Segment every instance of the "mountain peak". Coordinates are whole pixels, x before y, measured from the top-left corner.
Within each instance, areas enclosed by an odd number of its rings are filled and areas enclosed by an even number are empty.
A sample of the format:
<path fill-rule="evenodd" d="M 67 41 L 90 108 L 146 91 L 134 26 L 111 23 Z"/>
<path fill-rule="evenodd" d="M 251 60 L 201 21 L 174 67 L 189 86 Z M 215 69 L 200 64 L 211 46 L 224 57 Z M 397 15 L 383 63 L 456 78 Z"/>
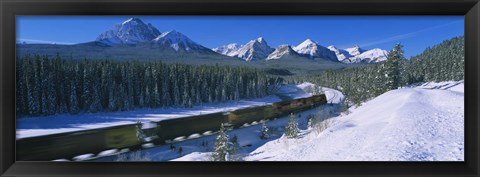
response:
<path fill-rule="evenodd" d="M 355 44 L 353 47 L 345 49 L 350 55 L 355 56 L 360 54 L 366 51 L 362 49 L 361 49 L 359 45 Z"/>
<path fill-rule="evenodd" d="M 122 25 L 124 25 L 128 23 L 136 23 L 145 24 L 142 20 L 136 17 L 131 17 L 133 18 L 130 18 L 123 22 Z"/>
<path fill-rule="evenodd" d="M 344 49 L 338 49 L 332 45 L 327 48 L 336 53 L 338 60 L 344 63 L 373 63 L 378 62 L 385 61 L 388 54 L 388 52 L 384 50 L 377 48 L 369 50 L 365 50 L 361 48 L 360 47 L 360 46 L 355 44 L 353 47 Z"/>
<path fill-rule="evenodd" d="M 239 45 L 235 43 L 230 44 L 219 47 L 212 49 L 214 51 L 221 54 L 233 57 L 237 57 L 247 61 L 261 60 L 267 58 L 269 54 L 273 52 L 275 50 L 269 46 L 268 45 L 266 41 L 262 36 L 258 38 L 250 41 L 244 45 Z"/>
<path fill-rule="evenodd" d="M 332 45 L 328 46 L 327 48 L 333 51 L 335 50 L 339 50 L 338 49 L 336 46 Z"/>
<path fill-rule="evenodd" d="M 260 37 L 256 39 L 257 42 L 262 43 L 264 42 L 264 38 L 262 37 Z"/>
<path fill-rule="evenodd" d="M 166 32 L 165 32 L 160 35 L 156 38 L 152 40 L 152 43 L 167 46 L 169 46 L 178 52 L 181 48 L 185 51 L 189 51 L 192 49 L 198 49 L 205 50 L 206 48 L 196 43 L 183 34 L 174 30 Z"/>
<path fill-rule="evenodd" d="M 307 39 L 300 44 L 294 47 L 293 50 L 300 54 L 306 55 L 310 57 L 311 58 L 322 58 L 329 59 L 334 61 L 338 61 L 338 59 L 334 52 L 333 52 L 327 48 L 320 45 L 316 42 L 310 39 Z"/>
<path fill-rule="evenodd" d="M 211 49 L 214 51 L 221 54 L 229 56 L 234 56 L 238 54 L 237 51 L 238 49 L 242 47 L 243 46 L 236 44 L 238 43 L 231 43 L 229 44 L 215 48 Z"/>
<path fill-rule="evenodd" d="M 128 19 L 120 24 L 115 25 L 112 29 L 108 30 L 101 34 L 95 40 L 106 44 L 112 46 L 124 44 L 136 44 L 150 41 L 157 37 L 161 32 L 150 24 L 146 24 L 138 18 L 134 17 Z"/>
<path fill-rule="evenodd" d="M 302 43 L 315 43 L 315 44 L 317 43 L 309 38 L 308 38 Z"/>
<path fill-rule="evenodd" d="M 292 49 L 290 45 L 280 45 L 269 55 L 268 56 L 266 60 L 279 59 L 286 55 L 298 55 L 298 53 L 297 53 Z"/>

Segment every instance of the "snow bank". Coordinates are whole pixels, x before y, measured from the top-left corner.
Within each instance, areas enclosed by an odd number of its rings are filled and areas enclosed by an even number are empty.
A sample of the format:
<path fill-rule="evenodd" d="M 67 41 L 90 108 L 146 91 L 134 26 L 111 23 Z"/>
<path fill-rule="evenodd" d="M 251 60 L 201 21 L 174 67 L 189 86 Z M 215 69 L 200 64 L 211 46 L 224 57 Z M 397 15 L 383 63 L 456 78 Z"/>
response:
<path fill-rule="evenodd" d="M 182 157 L 172 160 L 173 161 L 211 161 L 211 157 L 212 153 L 210 152 L 194 152 L 189 154 L 188 154 Z"/>
<path fill-rule="evenodd" d="M 296 140 L 291 140 L 282 138 L 268 142 L 250 153 L 244 160 L 251 161 L 370 161 L 464 161 L 464 104 L 463 81 L 459 82 L 428 83 L 415 87 L 398 89 L 385 93 L 355 109 L 351 109 L 351 114 L 336 118 L 334 125 L 317 136 L 312 132 L 308 135 Z"/>

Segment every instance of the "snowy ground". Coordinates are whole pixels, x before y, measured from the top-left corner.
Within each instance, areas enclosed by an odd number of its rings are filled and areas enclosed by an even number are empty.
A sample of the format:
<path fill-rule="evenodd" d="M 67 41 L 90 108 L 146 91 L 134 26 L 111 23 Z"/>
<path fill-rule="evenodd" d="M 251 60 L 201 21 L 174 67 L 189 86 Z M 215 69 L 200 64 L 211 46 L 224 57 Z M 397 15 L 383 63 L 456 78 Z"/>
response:
<path fill-rule="evenodd" d="M 250 153 L 244 160 L 251 161 L 374 161 L 464 161 L 464 83 L 460 82 L 425 83 L 410 87 L 395 90 L 385 93 L 355 109 L 350 109 L 351 113 L 334 118 L 333 126 L 319 134 L 306 130 L 301 138 L 292 140 L 283 137 L 267 143 Z"/>

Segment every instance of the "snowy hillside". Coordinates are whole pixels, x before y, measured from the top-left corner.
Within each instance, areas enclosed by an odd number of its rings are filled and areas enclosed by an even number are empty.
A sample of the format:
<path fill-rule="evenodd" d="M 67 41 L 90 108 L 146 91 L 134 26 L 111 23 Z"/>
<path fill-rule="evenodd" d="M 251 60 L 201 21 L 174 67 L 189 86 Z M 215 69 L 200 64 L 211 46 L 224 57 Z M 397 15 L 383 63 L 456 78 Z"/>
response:
<path fill-rule="evenodd" d="M 153 39 L 152 43 L 166 46 L 170 46 L 172 48 L 176 51 L 178 51 L 181 49 L 185 51 L 189 51 L 193 49 L 196 50 L 211 50 L 207 48 L 196 43 L 183 34 L 174 30 L 173 31 L 165 32 L 163 33 L 159 36 L 154 39 Z"/>
<path fill-rule="evenodd" d="M 366 50 L 361 48 L 357 45 L 354 46 L 350 48 L 343 49 L 339 49 L 332 45 L 327 47 L 327 48 L 335 53 L 339 61 L 343 62 L 344 63 L 361 63 L 359 62 L 368 63 L 374 63 L 383 61 L 387 60 L 388 51 L 377 48 L 372 49 L 370 50 Z"/>
<path fill-rule="evenodd" d="M 337 58 L 337 57 L 334 52 L 331 51 L 327 48 L 322 46 L 316 42 L 310 39 L 306 39 L 305 41 L 294 47 L 293 48 L 297 53 L 307 55 L 311 57 L 312 58 L 318 58 L 316 57 L 329 59 L 335 61 L 339 60 Z"/>
<path fill-rule="evenodd" d="M 137 18 L 130 18 L 122 23 L 114 26 L 113 28 L 99 35 L 96 40 L 97 41 L 104 43 L 108 45 L 113 46 L 123 44 L 135 44 L 143 42 L 151 41 L 162 33 L 159 30 L 150 24 L 146 24 L 141 20 Z"/>
<path fill-rule="evenodd" d="M 351 114 L 333 118 L 333 125 L 318 135 L 310 130 L 304 130 L 301 139 L 287 139 L 283 137 L 269 142 L 252 152 L 244 160 L 253 161 L 261 160 L 272 161 L 290 161 L 294 160 L 307 161 L 464 161 L 464 100 L 463 81 L 458 82 L 428 83 L 413 87 L 394 90 L 385 93 L 355 109 L 351 109 Z"/>

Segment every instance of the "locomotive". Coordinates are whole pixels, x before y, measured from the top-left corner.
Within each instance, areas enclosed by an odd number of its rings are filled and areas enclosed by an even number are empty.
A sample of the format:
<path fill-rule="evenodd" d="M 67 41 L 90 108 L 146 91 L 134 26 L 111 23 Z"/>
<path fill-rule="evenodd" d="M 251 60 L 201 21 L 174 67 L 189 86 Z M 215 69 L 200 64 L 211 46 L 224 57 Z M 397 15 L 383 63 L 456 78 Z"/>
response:
<path fill-rule="evenodd" d="M 196 133 L 200 134 L 209 131 L 216 131 L 220 128 L 220 124 L 227 124 L 236 128 L 240 127 L 246 123 L 250 123 L 256 121 L 271 119 L 307 109 L 326 103 L 326 96 L 323 94 L 313 96 L 306 98 L 302 98 L 278 102 L 268 105 L 239 109 L 228 112 L 222 112 L 191 116 L 187 117 L 157 121 L 152 123 L 156 125 L 151 128 L 143 129 L 139 130 L 138 124 L 132 124 L 80 131 L 63 133 L 41 136 L 20 139 L 16 141 L 17 145 L 17 160 L 22 161 L 40 161 L 60 159 L 71 159 L 79 155 L 92 153 L 96 154 L 109 149 L 120 149 L 124 148 L 137 149 L 141 148 L 142 142 L 138 137 L 139 131 L 150 137 L 155 137 L 151 142 L 155 144 L 164 144 L 168 141 L 182 136 L 188 136 Z"/>

